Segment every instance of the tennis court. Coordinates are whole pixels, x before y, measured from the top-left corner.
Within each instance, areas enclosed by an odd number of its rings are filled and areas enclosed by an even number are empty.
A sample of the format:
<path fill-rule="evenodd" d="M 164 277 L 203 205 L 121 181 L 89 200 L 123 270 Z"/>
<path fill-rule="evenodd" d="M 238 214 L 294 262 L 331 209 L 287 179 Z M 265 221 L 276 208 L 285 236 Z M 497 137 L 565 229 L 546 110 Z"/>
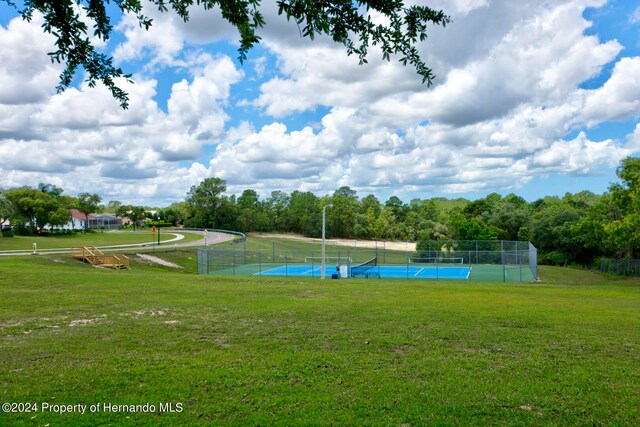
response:
<path fill-rule="evenodd" d="M 471 267 L 428 266 L 386 265 L 373 266 L 360 274 L 361 277 L 400 278 L 433 279 L 446 279 L 467 280 L 471 272 Z M 263 270 L 253 274 L 257 276 L 288 276 L 311 277 L 320 277 L 322 274 L 321 266 L 299 265 L 285 265 Z M 330 278 L 337 273 L 335 266 L 325 266 L 325 273 L 326 277 Z M 354 276 L 354 268 L 349 273 L 349 277 Z"/>
<path fill-rule="evenodd" d="M 397 251 L 380 248 L 335 248 L 326 252 L 324 276 L 328 279 L 337 274 L 342 278 L 449 280 L 457 280 L 475 282 L 529 282 L 537 280 L 537 249 L 528 242 L 488 241 L 433 242 L 433 249 L 422 251 Z M 198 274 L 237 275 L 275 277 L 294 277 L 316 279 L 322 276 L 322 253 L 316 249 L 302 250 L 273 242 L 265 248 L 252 250 L 236 245 L 226 248 L 217 248 L 198 249 Z"/>
<path fill-rule="evenodd" d="M 420 266 L 394 265 L 382 265 L 377 267 L 381 278 L 407 278 L 440 279 L 458 279 L 467 280 L 471 272 L 471 267 L 428 266 L 418 267 Z M 375 268 L 369 271 L 375 271 Z"/>

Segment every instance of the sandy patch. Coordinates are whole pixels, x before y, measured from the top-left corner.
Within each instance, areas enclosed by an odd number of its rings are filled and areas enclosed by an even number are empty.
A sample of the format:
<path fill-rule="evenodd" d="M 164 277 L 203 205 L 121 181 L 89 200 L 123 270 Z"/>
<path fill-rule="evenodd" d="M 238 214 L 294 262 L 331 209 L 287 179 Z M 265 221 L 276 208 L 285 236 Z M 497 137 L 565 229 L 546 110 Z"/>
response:
<path fill-rule="evenodd" d="M 105 317 L 106 319 L 106 315 L 102 315 L 102 316 L 98 318 L 88 319 L 78 319 L 68 322 L 68 326 L 72 327 L 76 326 L 92 324 L 98 321 L 104 320 Z"/>
<path fill-rule="evenodd" d="M 137 319 L 144 316 L 164 316 L 168 314 L 168 311 L 163 309 L 152 309 L 148 310 L 141 310 L 125 313 L 119 313 L 120 316 L 131 317 Z"/>
<path fill-rule="evenodd" d="M 153 263 L 159 264 L 170 268 L 179 269 L 183 269 L 183 267 L 174 263 L 167 261 L 155 256 L 146 254 L 136 254 L 136 256 L 143 260 Z"/>
<path fill-rule="evenodd" d="M 73 320 L 68 323 L 68 325 L 72 327 L 74 326 L 90 324 L 94 323 L 97 320 L 95 319 L 76 319 L 78 320 Z"/>
<path fill-rule="evenodd" d="M 326 243 L 329 244 L 359 248 L 380 248 L 392 250 L 407 251 L 416 251 L 416 242 L 377 241 L 350 239 L 326 239 Z M 297 240 L 313 242 L 319 243 L 323 240 L 319 238 L 311 238 L 303 236 L 291 234 L 251 234 L 251 237 L 254 237 L 267 239 L 272 238 Z"/>

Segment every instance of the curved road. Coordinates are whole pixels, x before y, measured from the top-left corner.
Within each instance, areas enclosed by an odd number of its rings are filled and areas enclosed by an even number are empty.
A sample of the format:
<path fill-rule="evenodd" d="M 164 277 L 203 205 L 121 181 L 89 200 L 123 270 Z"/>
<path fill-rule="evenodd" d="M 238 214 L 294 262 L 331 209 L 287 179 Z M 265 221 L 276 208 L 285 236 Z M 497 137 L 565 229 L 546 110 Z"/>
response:
<path fill-rule="evenodd" d="M 198 247 L 208 245 L 223 243 L 234 239 L 234 235 L 225 233 L 208 231 L 205 237 L 205 231 L 193 230 L 168 229 L 164 234 L 174 234 L 178 238 L 165 241 L 160 245 L 148 243 L 142 243 L 126 245 L 97 246 L 103 252 L 113 252 L 136 251 L 143 249 L 182 248 L 180 247 Z M 70 253 L 71 248 L 64 248 L 62 249 L 56 249 L 48 250 L 46 249 L 38 250 L 36 254 L 40 255 L 55 254 L 65 254 Z M 177 243 L 181 238 L 179 236 L 183 234 L 196 234 L 202 236 L 202 239 L 196 241 L 181 243 Z M 33 255 L 33 251 L 0 251 L 0 256 L 16 256 Z"/>

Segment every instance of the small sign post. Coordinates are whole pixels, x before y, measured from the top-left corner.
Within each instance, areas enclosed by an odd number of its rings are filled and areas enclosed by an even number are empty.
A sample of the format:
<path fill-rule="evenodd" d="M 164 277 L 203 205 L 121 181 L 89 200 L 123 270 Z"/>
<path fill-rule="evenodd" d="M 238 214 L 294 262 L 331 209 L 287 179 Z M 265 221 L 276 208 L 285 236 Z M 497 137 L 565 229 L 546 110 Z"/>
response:
<path fill-rule="evenodd" d="M 158 231 L 156 226 L 153 226 L 151 230 L 152 236 L 152 246 L 155 242 L 155 238 L 157 231 Z"/>

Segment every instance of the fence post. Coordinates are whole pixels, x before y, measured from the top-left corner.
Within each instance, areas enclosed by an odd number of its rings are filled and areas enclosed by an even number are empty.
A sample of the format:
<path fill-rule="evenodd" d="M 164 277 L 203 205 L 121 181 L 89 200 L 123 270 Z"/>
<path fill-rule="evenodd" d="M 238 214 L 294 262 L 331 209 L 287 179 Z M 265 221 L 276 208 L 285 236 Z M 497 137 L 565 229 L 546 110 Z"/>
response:
<path fill-rule="evenodd" d="M 500 248 L 501 258 L 501 262 L 504 268 L 505 261 L 504 248 L 504 241 L 502 240 L 500 240 Z"/>
<path fill-rule="evenodd" d="M 386 264 L 386 241 L 384 241 L 383 244 L 383 256 L 384 260 L 383 263 Z"/>
<path fill-rule="evenodd" d="M 521 259 L 522 259 L 520 255 L 518 262 L 518 264 L 520 272 L 520 282 L 522 283 L 523 279 L 522 281 L 522 266 Z M 517 253 L 518 255 L 518 251 L 517 249 Z"/>
<path fill-rule="evenodd" d="M 479 256 L 478 251 L 478 242 L 476 239 L 475 245 L 476 259 L 476 263 L 480 263 L 478 261 Z"/>
<path fill-rule="evenodd" d="M 315 257 L 311 256 L 311 274 L 312 278 L 315 278 Z"/>

